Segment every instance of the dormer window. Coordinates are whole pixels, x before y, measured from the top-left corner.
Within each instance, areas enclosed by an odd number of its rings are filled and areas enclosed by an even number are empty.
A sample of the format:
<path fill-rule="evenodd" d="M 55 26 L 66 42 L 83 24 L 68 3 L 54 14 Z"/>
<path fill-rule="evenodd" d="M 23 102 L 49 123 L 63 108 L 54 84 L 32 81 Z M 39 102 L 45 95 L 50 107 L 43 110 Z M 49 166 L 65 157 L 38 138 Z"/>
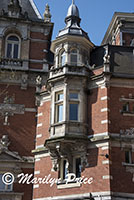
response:
<path fill-rule="evenodd" d="M 75 49 L 71 50 L 70 55 L 70 61 L 72 65 L 77 65 L 77 60 L 78 58 L 77 51 L 78 50 Z"/>
<path fill-rule="evenodd" d="M 20 56 L 20 40 L 18 36 L 14 35 L 9 35 L 6 40 L 6 58 L 14 59 L 18 59 Z"/>

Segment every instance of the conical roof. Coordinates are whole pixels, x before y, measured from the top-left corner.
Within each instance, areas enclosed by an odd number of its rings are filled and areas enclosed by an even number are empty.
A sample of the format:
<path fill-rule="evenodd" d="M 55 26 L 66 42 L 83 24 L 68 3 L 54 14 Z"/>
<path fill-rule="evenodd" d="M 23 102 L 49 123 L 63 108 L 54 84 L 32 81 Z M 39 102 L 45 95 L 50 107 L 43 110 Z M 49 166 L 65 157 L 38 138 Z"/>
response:
<path fill-rule="evenodd" d="M 80 22 L 81 20 L 79 14 L 79 10 L 77 6 L 75 5 L 74 0 L 72 0 L 72 4 L 69 6 L 66 18 L 65 19 L 66 27 L 60 31 L 59 32 L 58 36 L 56 37 L 59 37 L 65 35 L 76 35 L 86 37 L 89 41 L 89 38 L 86 32 L 84 31 L 83 30 L 80 26 Z"/>
<path fill-rule="evenodd" d="M 79 11 L 77 7 L 74 3 L 74 1 L 72 1 L 72 3 L 68 9 L 67 17 L 72 16 L 80 17 L 79 16 Z"/>

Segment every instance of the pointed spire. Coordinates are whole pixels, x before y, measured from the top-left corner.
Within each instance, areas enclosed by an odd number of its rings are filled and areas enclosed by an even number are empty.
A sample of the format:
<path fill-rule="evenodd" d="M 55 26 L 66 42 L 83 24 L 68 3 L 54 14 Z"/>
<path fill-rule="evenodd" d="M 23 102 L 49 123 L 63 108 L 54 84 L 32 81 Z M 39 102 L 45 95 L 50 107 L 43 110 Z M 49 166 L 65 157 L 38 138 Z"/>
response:
<path fill-rule="evenodd" d="M 68 10 L 67 17 L 71 16 L 75 16 L 79 18 L 79 11 L 76 5 L 75 6 L 75 2 L 76 1 L 72 0 L 72 4 L 70 6 Z"/>
<path fill-rule="evenodd" d="M 46 4 L 44 15 L 44 22 L 51 22 L 51 17 L 50 8 L 48 4 Z"/>
<path fill-rule="evenodd" d="M 79 10 L 75 3 L 75 0 L 72 0 L 72 2 L 68 9 L 67 15 L 65 19 L 66 27 L 60 31 L 59 32 L 58 37 L 65 35 L 74 35 L 72 34 L 79 35 L 85 37 L 89 40 L 87 33 L 83 31 L 81 27 L 80 26 L 81 19 L 79 14 Z"/>
<path fill-rule="evenodd" d="M 75 4 L 75 2 L 76 1 L 72 0 L 72 4 Z"/>

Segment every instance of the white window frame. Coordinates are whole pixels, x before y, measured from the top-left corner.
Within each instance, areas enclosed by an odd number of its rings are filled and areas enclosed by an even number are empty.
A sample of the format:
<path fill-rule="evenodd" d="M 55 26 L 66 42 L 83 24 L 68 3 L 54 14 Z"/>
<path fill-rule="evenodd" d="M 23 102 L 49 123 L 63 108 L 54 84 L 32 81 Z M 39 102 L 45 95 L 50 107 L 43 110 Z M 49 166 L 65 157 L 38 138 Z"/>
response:
<path fill-rule="evenodd" d="M 69 115 L 69 121 L 73 121 L 76 122 L 74 121 L 79 122 L 79 103 L 80 105 L 79 98 L 79 93 L 76 91 L 70 91 L 69 94 L 69 113 L 68 111 Z M 78 109 L 77 114 L 78 112 L 77 116 L 78 114 L 77 119 L 78 120 L 74 120 L 70 119 L 70 104 L 77 104 L 78 105 Z M 72 98 L 71 99 L 70 94 L 77 94 L 78 96 L 78 98 Z"/>
<path fill-rule="evenodd" d="M 5 187 L 6 188 L 2 189 L 0 187 L 0 192 L 9 192 L 13 191 L 13 184 L 9 185 L 7 185 L 3 183 L 1 178 L 2 178 L 1 176 L 0 181 L 0 185 L 2 182 Z M 3 177 L 4 173 L 5 172 L 0 172 L 0 176 L 1 174 Z M 7 188 L 10 187 L 10 189 Z"/>
<path fill-rule="evenodd" d="M 21 46 L 21 41 L 20 37 L 16 34 L 8 34 L 5 41 L 5 48 L 6 46 L 5 51 L 5 57 L 8 59 L 20 59 L 20 54 L 21 48 L 20 50 Z M 13 58 L 13 47 L 12 49 L 12 53 L 11 58 L 8 58 L 7 56 L 7 52 L 8 44 L 12 44 L 14 46 L 16 44 L 18 44 L 18 58 Z M 9 42 L 8 39 L 10 36 L 14 36 L 18 38 L 19 41 L 15 41 Z"/>
<path fill-rule="evenodd" d="M 65 160 L 68 164 L 68 160 L 66 158 L 62 158 L 64 159 L 61 159 L 60 164 L 60 177 L 62 181 L 66 179 L 65 177 L 64 179 L 64 173 L 63 175 L 64 171 L 64 162 Z"/>
<path fill-rule="evenodd" d="M 58 65 L 59 67 L 63 67 L 66 63 L 67 56 L 65 50 L 66 49 L 61 49 L 63 50 L 60 50 L 59 56 L 59 60 Z M 62 57 L 63 53 L 65 57 L 64 60 L 65 58 L 64 65 L 62 62 Z"/>
<path fill-rule="evenodd" d="M 59 123 L 63 121 L 64 116 L 63 115 L 63 110 L 62 113 L 62 120 L 61 121 L 57 119 L 59 119 L 59 116 L 58 109 L 60 105 L 62 105 L 64 110 L 64 96 L 63 89 L 62 91 L 56 92 L 55 95 L 55 120 L 54 118 L 55 123 Z M 63 95 L 63 99 L 59 100 L 58 99 L 58 95 L 59 95 L 62 94 Z"/>
<path fill-rule="evenodd" d="M 63 182 L 66 178 L 64 178 L 65 174 L 64 176 L 64 161 L 65 161 L 69 164 L 67 159 L 66 158 L 62 158 L 60 162 L 60 172 L 59 175 L 60 175 L 59 179 L 60 177 Z M 74 173 L 76 176 L 76 159 L 81 159 L 81 157 L 79 156 L 75 156 L 75 158 L 74 156 L 72 160 L 73 170 L 72 168 L 73 172 L 69 172 L 66 174 L 70 173 Z M 76 178 L 80 178 L 81 176 L 80 177 L 76 177 Z"/>

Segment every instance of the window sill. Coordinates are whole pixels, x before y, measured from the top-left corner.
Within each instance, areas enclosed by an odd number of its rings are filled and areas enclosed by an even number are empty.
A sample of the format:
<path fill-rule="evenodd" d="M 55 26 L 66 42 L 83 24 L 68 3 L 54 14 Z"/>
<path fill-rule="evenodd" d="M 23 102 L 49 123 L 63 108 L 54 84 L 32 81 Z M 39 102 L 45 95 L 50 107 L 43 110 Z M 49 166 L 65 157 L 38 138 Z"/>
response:
<path fill-rule="evenodd" d="M 124 97 L 120 98 L 120 101 L 134 101 L 134 98 L 127 98 Z"/>
<path fill-rule="evenodd" d="M 130 173 L 134 174 L 134 164 L 132 163 L 126 163 L 122 162 L 122 164 L 125 168 L 126 172 L 130 172 Z"/>
<path fill-rule="evenodd" d="M 122 165 L 125 166 L 130 167 L 134 167 L 134 164 L 132 163 L 128 163 L 122 162 Z"/>
<path fill-rule="evenodd" d="M 133 116 L 134 118 L 134 113 L 130 112 L 122 112 L 123 116 L 131 116 L 132 117 Z"/>
<path fill-rule="evenodd" d="M 81 187 L 81 183 L 75 182 L 71 183 L 61 183 L 57 185 L 57 189 L 63 189 L 72 188 Z"/>
<path fill-rule="evenodd" d="M 56 126 L 60 126 L 66 123 L 65 122 L 65 121 L 60 121 L 62 122 L 55 122 L 55 123 L 50 126 L 52 127 Z"/>

